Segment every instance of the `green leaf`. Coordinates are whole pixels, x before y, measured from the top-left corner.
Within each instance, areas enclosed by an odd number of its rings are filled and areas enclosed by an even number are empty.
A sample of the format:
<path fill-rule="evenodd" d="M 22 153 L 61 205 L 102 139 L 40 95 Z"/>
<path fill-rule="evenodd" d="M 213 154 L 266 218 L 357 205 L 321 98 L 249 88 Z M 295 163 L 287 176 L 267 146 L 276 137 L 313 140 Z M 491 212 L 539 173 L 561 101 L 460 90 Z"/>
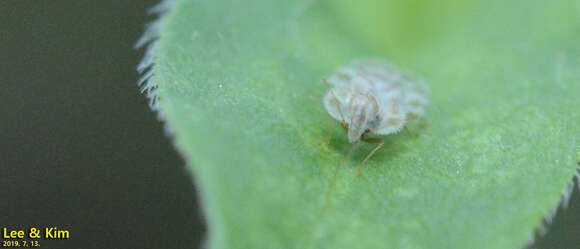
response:
<path fill-rule="evenodd" d="M 145 38 L 152 38 L 157 31 L 160 37 L 143 66 L 154 63 L 152 75 L 145 87 L 174 137 L 176 146 L 185 158 L 199 188 L 209 227 L 208 244 L 212 248 L 520 248 L 533 238 L 533 232 L 569 192 L 570 181 L 577 171 L 577 162 L 580 157 L 580 112 L 580 48 L 580 6 L 577 1 L 497 1 L 418 1 L 363 1 L 259 0 L 232 1 L 173 0 L 158 29 L 152 28 Z M 409 131 L 385 137 L 386 145 L 371 158 L 361 176 L 357 176 L 356 167 L 374 146 L 364 145 L 356 149 L 352 157 L 346 158 L 350 145 L 343 130 L 325 111 L 321 98 L 326 90 L 320 80 L 353 59 L 365 56 L 382 56 L 422 76 L 431 88 L 431 101 L 424 121 L 409 125 Z M 330 121 L 334 135 L 330 144 L 325 145 Z"/>

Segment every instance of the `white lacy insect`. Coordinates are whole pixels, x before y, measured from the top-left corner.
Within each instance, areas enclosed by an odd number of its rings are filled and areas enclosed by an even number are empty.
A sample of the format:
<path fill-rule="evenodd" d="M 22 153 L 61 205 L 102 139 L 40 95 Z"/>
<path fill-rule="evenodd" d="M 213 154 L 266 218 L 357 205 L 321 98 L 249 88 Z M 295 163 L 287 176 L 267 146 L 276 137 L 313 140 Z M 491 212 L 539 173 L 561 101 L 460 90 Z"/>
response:
<path fill-rule="evenodd" d="M 408 120 L 415 120 L 424 115 L 424 108 L 428 101 L 428 89 L 420 79 L 416 78 L 385 61 L 378 59 L 360 59 L 352 62 L 348 65 L 341 68 L 333 75 L 327 79 L 323 79 L 323 83 L 330 88 L 324 99 L 325 108 L 334 119 L 339 120 L 347 133 L 349 142 L 353 143 L 359 141 L 378 143 L 379 145 L 368 154 L 359 167 L 359 173 L 365 162 L 379 149 L 384 145 L 384 140 L 376 138 L 369 138 L 368 135 L 373 134 L 385 135 L 400 131 Z"/>

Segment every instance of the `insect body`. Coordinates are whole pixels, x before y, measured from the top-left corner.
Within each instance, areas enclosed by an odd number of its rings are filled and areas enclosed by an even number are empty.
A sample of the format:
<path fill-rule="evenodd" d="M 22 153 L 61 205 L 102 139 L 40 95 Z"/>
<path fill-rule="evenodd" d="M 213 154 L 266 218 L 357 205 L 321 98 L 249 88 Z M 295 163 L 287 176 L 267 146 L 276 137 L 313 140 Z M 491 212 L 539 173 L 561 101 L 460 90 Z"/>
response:
<path fill-rule="evenodd" d="M 341 68 L 333 75 L 327 79 L 323 79 L 323 83 L 330 88 L 324 99 L 325 108 L 333 118 L 339 121 L 347 132 L 349 143 L 360 141 L 380 143 L 365 159 L 361 164 L 361 167 L 385 142 L 380 139 L 366 137 L 371 134 L 385 135 L 400 131 L 408 120 L 415 120 L 424 115 L 424 107 L 428 102 L 428 90 L 422 81 L 402 71 L 395 66 L 379 59 L 360 59 L 352 62 L 348 65 Z"/>

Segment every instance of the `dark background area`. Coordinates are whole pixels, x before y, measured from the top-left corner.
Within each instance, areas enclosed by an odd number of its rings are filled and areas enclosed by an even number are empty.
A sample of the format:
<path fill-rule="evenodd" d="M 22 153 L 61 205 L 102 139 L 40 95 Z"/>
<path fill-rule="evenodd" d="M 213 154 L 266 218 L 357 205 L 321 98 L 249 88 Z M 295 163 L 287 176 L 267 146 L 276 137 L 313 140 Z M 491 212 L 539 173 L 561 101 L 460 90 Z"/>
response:
<path fill-rule="evenodd" d="M 181 158 L 173 148 L 160 123 L 147 106 L 147 99 L 140 95 L 136 83 L 139 76 L 134 70 L 144 52 L 134 50 L 133 45 L 143 31 L 144 25 L 151 17 L 146 16 L 146 9 L 156 4 L 158 0 L 136 1 L 108 0 L 0 0 L 0 227 L 27 229 L 31 227 L 57 227 L 70 231 L 71 238 L 67 240 L 40 240 L 40 248 L 199 248 L 205 231 L 193 184 Z M 568 210 L 560 210 L 547 235 L 538 239 L 534 249 L 580 248 L 580 194 L 576 188 Z"/>
<path fill-rule="evenodd" d="M 54 226 L 70 231 L 70 240 L 40 240 L 41 248 L 199 248 L 204 229 L 193 184 L 181 158 L 173 148 L 171 141 L 164 133 L 162 125 L 148 107 L 148 100 L 140 94 L 136 83 L 139 77 L 135 69 L 144 52 L 132 49 L 143 30 L 144 24 L 152 18 L 147 16 L 146 9 L 156 4 L 157 0 L 137 1 L 99 0 L 0 0 L 0 227 L 24 228 Z"/>

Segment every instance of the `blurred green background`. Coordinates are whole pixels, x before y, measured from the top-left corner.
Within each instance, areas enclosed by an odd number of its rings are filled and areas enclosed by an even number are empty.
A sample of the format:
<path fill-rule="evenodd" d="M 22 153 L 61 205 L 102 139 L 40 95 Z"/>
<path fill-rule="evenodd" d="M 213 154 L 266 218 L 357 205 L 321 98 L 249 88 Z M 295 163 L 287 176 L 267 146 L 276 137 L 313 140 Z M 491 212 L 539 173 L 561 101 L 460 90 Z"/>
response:
<path fill-rule="evenodd" d="M 147 106 L 147 99 L 139 94 L 136 84 L 138 77 L 135 68 L 143 53 L 132 48 L 150 17 L 146 17 L 146 9 L 158 1 L 71 0 L 67 1 L 1 0 L 0 8 L 0 101 L 0 227 L 27 228 L 31 226 L 57 226 L 71 231 L 71 240 L 42 240 L 40 248 L 199 248 L 205 231 L 194 187 L 180 157 L 175 151 L 161 124 Z M 567 248 L 580 248 L 580 194 L 576 188 L 568 210 L 560 210 L 546 236 L 539 238 L 533 247 L 546 249 Z M 393 15 L 409 14 L 405 28 L 394 22 L 390 30 L 400 30 L 401 37 L 376 41 L 375 47 L 387 42 L 386 47 L 419 46 L 408 42 L 419 32 L 437 32 L 421 24 L 415 16 L 444 16 L 449 26 L 460 21 L 451 13 L 467 8 L 475 8 L 473 4 L 458 5 L 456 9 L 439 9 L 445 14 L 416 11 L 423 1 L 401 1 L 400 10 L 389 10 Z M 362 12 L 358 14 L 382 15 L 379 4 L 372 12 Z"/>

